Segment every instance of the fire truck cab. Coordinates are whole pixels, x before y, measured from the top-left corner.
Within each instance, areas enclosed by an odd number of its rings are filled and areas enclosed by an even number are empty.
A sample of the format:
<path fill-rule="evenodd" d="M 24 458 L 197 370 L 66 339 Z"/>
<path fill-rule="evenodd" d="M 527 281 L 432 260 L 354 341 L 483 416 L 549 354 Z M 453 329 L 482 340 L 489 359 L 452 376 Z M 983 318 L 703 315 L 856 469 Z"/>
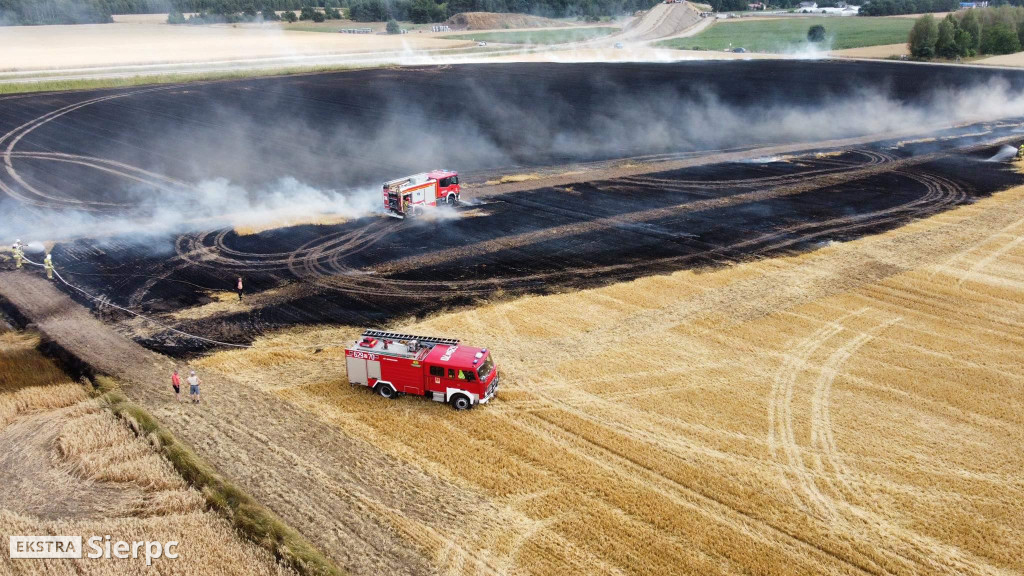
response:
<path fill-rule="evenodd" d="M 448 403 L 457 410 L 464 410 L 479 404 L 485 404 L 496 395 L 499 381 L 498 369 L 488 349 L 465 346 L 455 339 L 439 338 L 372 330 L 367 330 L 346 352 L 346 365 L 349 384 L 371 387 L 378 395 L 391 399 L 403 394 L 426 396 L 435 401 Z"/>
<path fill-rule="evenodd" d="M 459 202 L 461 190 L 457 172 L 448 170 L 435 170 L 385 182 L 383 186 L 383 202 L 386 213 L 395 217 L 402 218 L 419 214 L 426 207 L 435 207 L 439 204 L 455 205 Z"/>

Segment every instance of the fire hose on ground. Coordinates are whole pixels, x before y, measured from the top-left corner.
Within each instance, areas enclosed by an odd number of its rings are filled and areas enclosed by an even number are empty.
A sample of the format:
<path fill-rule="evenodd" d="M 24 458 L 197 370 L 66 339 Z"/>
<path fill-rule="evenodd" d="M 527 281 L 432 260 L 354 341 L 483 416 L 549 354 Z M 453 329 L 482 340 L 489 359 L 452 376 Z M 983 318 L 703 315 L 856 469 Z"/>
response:
<path fill-rule="evenodd" d="M 156 325 L 166 330 L 185 337 L 210 344 L 244 349 L 256 347 L 251 344 L 242 344 L 225 342 L 189 333 L 173 327 L 151 317 L 118 305 L 105 298 L 101 298 L 69 282 L 54 268 L 53 273 L 58 280 L 71 289 L 81 294 L 90 301 L 111 307 Z M 314 348 L 319 349 L 332 346 L 347 347 L 349 342 L 341 343 L 332 342 L 313 345 L 272 346 L 267 348 L 286 349 L 307 349 Z M 23 256 L 23 261 L 32 265 L 45 268 L 44 264 L 35 262 Z"/>

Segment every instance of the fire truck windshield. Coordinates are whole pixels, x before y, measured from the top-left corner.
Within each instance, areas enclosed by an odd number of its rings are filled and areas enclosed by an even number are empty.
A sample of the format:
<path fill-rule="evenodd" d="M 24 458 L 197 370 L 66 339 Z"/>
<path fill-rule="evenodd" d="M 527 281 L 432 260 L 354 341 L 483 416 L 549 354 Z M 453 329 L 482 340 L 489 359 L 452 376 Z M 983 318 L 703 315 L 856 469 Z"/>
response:
<path fill-rule="evenodd" d="M 478 374 L 481 381 L 486 380 L 490 374 L 493 369 L 493 364 L 490 354 L 482 364 L 478 370 Z"/>

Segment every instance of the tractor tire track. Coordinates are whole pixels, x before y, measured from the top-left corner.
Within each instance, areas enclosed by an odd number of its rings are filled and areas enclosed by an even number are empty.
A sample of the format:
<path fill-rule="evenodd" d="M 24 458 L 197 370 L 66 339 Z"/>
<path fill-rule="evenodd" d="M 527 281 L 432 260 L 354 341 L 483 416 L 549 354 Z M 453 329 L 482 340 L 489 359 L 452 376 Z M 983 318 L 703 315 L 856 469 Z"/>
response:
<path fill-rule="evenodd" d="M 837 515 L 833 502 L 819 490 L 804 461 L 802 451 L 794 433 L 792 404 L 796 383 L 802 373 L 810 367 L 810 359 L 816 351 L 830 339 L 844 330 L 844 321 L 866 314 L 869 308 L 862 308 L 828 323 L 799 342 L 788 345 L 790 352 L 785 354 L 781 365 L 775 375 L 769 397 L 769 432 L 767 441 L 770 455 L 778 461 L 780 451 L 785 460 L 786 467 L 781 476 L 783 484 L 793 497 L 795 504 L 812 516 L 824 520 L 832 519 Z M 799 491 L 789 479 L 789 474 L 795 476 Z"/>
<path fill-rule="evenodd" d="M 855 485 L 856 480 L 835 442 L 831 414 L 832 387 L 839 372 L 846 362 L 864 346 L 885 330 L 901 321 L 900 316 L 888 320 L 868 331 L 860 333 L 835 350 L 822 365 L 820 374 L 815 383 L 814 392 L 811 399 L 810 447 L 817 452 L 820 476 L 827 479 L 831 477 L 819 459 L 822 455 L 832 469 L 832 476 L 840 482 L 845 490 L 852 496 L 860 496 L 860 490 Z M 841 490 L 833 490 L 836 494 L 841 494 Z"/>

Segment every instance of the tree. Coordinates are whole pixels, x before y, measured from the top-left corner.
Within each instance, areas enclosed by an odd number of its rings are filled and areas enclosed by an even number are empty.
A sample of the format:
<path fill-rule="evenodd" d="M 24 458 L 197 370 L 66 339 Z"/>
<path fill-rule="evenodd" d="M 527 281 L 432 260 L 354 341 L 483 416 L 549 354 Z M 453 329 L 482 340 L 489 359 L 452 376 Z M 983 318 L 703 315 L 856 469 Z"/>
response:
<path fill-rule="evenodd" d="M 176 9 L 172 9 L 168 15 L 167 22 L 168 24 L 177 25 L 186 23 L 186 19 L 184 15 L 181 11 Z"/>
<path fill-rule="evenodd" d="M 822 25 L 819 24 L 811 26 L 808 30 L 807 37 L 808 41 L 813 42 L 820 42 L 824 41 L 826 33 L 826 28 Z"/>
<path fill-rule="evenodd" d="M 981 41 L 982 31 L 981 24 L 976 11 L 969 9 L 960 22 L 960 27 L 969 35 L 970 39 L 968 46 L 968 55 L 974 55 L 979 53 L 981 46 Z"/>
<path fill-rule="evenodd" d="M 955 43 L 957 50 L 957 55 L 960 57 L 969 57 L 974 55 L 974 53 L 970 46 L 972 40 L 970 34 L 961 27 L 958 27 L 955 33 Z"/>
<path fill-rule="evenodd" d="M 326 18 L 331 19 L 341 19 L 342 15 L 339 9 L 335 7 L 326 7 L 324 13 Z"/>
<path fill-rule="evenodd" d="M 1021 51 L 1021 44 L 1015 29 L 1005 22 L 1000 21 L 989 27 L 983 30 L 981 49 L 980 53 L 985 54 L 1009 54 Z"/>
<path fill-rule="evenodd" d="M 313 22 L 320 23 L 325 22 L 326 18 L 324 13 L 319 11 L 314 11 L 311 18 Z"/>
<path fill-rule="evenodd" d="M 270 9 L 264 9 L 261 11 L 261 15 L 264 21 L 270 22 L 275 21 L 280 21 L 281 19 L 274 10 Z"/>
<path fill-rule="evenodd" d="M 295 23 L 298 19 L 296 12 L 288 10 L 282 14 L 282 19 L 290 23 Z"/>
<path fill-rule="evenodd" d="M 452 15 L 460 13 L 478 11 L 478 4 L 476 0 L 448 0 L 448 6 L 449 10 Z"/>
<path fill-rule="evenodd" d="M 375 22 L 386 21 L 391 17 L 387 6 L 383 0 L 357 0 L 350 5 L 349 12 L 349 16 L 353 21 L 370 22 Z"/>
<path fill-rule="evenodd" d="M 408 9 L 408 16 L 411 21 L 415 23 L 426 23 L 443 21 L 446 17 L 443 9 L 433 0 L 414 0 Z"/>
<path fill-rule="evenodd" d="M 917 19 L 909 34 L 908 42 L 909 50 L 914 57 L 922 59 L 929 59 L 935 57 L 935 50 L 938 34 L 938 28 L 934 18 L 930 13 Z"/>
<path fill-rule="evenodd" d="M 938 56 L 942 58 L 953 59 L 959 55 L 959 50 L 956 41 L 956 33 L 959 25 L 951 13 L 939 23 L 935 51 Z"/>
<path fill-rule="evenodd" d="M 401 34 L 401 29 L 397 21 L 390 19 L 386 25 L 386 32 L 389 34 Z"/>

